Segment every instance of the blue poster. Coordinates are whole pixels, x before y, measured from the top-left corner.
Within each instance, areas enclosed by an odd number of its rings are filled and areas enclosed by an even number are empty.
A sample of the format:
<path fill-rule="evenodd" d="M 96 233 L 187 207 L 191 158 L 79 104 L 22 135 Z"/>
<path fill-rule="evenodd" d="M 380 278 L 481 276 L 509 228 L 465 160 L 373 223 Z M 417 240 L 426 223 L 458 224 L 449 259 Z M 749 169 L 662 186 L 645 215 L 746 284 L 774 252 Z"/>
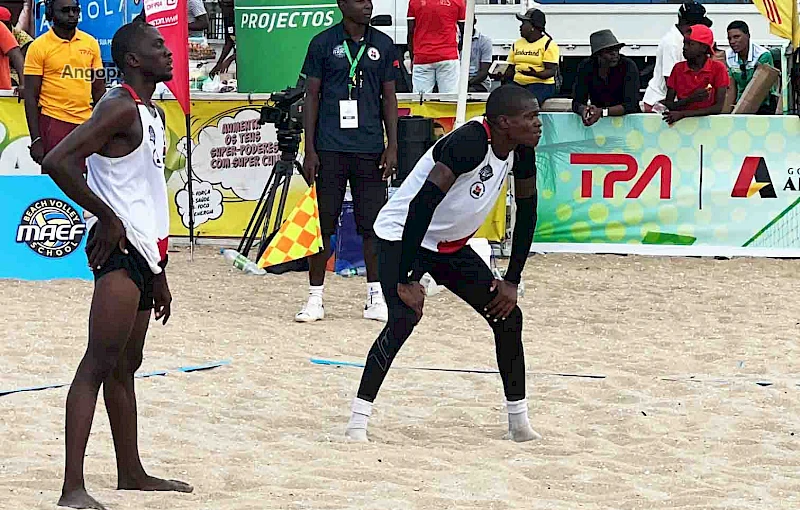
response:
<path fill-rule="evenodd" d="M 114 34 L 120 27 L 140 14 L 143 8 L 142 0 L 78 0 L 81 7 L 81 14 L 78 29 L 88 33 L 99 41 L 103 63 L 112 63 L 111 50 L 111 42 Z M 36 11 L 36 37 L 49 30 L 50 26 L 44 15 L 44 2 L 37 4 Z"/>
<path fill-rule="evenodd" d="M 10 278 L 26 280 L 43 280 L 69 278 L 92 279 L 85 252 L 86 228 L 83 218 L 83 210 L 65 196 L 48 176 L 0 176 L 0 188 L 4 190 L 4 198 L 0 203 L 0 278 Z"/>

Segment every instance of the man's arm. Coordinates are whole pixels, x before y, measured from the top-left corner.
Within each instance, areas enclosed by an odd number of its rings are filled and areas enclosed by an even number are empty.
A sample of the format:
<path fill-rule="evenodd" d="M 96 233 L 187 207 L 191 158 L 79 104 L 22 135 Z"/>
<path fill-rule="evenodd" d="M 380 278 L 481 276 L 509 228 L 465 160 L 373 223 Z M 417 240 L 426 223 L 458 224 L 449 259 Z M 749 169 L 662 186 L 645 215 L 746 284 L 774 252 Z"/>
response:
<path fill-rule="evenodd" d="M 24 76 L 24 58 L 22 52 L 19 47 L 15 47 L 9 51 L 7 55 L 12 66 L 17 72 L 17 76 L 22 77 Z M 24 83 L 20 84 L 24 87 Z"/>
<path fill-rule="evenodd" d="M 693 110 L 681 110 L 682 117 L 696 117 L 701 116 L 716 115 L 721 113 L 723 108 L 727 91 L 727 87 L 718 87 L 716 90 L 715 103 L 709 107 Z"/>
<path fill-rule="evenodd" d="M 515 224 L 512 239 L 512 249 L 507 270 L 503 280 L 518 285 L 521 280 L 521 275 L 528 257 L 534 236 L 537 217 L 537 206 L 535 152 L 532 147 L 518 147 L 516 157 L 517 161 L 514 170 L 514 190 L 516 206 Z"/>
<path fill-rule="evenodd" d="M 586 60 L 579 65 L 576 75 L 573 87 L 573 92 L 572 111 L 579 115 L 584 116 L 585 110 L 589 97 L 589 86 L 588 86 L 590 67 Z"/>
<path fill-rule="evenodd" d="M 396 81 L 387 81 L 382 84 L 382 104 L 384 123 L 387 137 L 388 147 L 397 150 L 398 144 L 397 130 L 398 126 L 398 106 L 396 94 Z"/>
<path fill-rule="evenodd" d="M 188 29 L 191 31 L 200 31 L 204 30 L 208 28 L 209 24 L 208 14 L 204 13 L 196 17 L 194 21 L 188 24 Z"/>
<path fill-rule="evenodd" d="M 213 77 L 215 75 L 221 72 L 225 68 L 226 60 L 228 56 L 234 48 L 235 44 L 233 40 L 226 35 L 225 42 L 220 54 L 218 61 L 209 73 L 209 75 Z"/>
<path fill-rule="evenodd" d="M 305 152 L 316 152 L 315 147 L 316 126 L 318 121 L 321 85 L 321 79 L 309 76 L 306 81 L 306 95 L 304 105 L 304 118 Z"/>
<path fill-rule="evenodd" d="M 459 54 L 461 54 L 463 46 L 463 42 L 465 26 L 465 22 L 460 20 L 457 24 L 459 36 L 458 39 L 458 50 Z"/>
<path fill-rule="evenodd" d="M 106 84 L 104 78 L 93 77 L 92 85 L 91 89 L 93 102 L 94 105 L 97 105 L 105 93 L 106 91 Z"/>
<path fill-rule="evenodd" d="M 407 40 L 407 45 L 411 62 L 413 63 L 413 42 L 415 27 L 415 19 L 408 19 L 407 23 L 408 27 Z"/>
<path fill-rule="evenodd" d="M 138 112 L 134 102 L 123 98 L 110 98 L 98 104 L 89 120 L 76 128 L 44 158 L 42 165 L 43 169 L 65 193 L 71 199 L 83 208 L 97 217 L 101 223 L 108 223 L 116 216 L 112 209 L 90 189 L 82 173 L 83 163 L 87 157 L 100 151 L 113 136 L 128 132 L 137 121 Z"/>
<path fill-rule="evenodd" d="M 39 113 L 39 100 L 41 89 L 43 79 L 41 75 L 23 75 L 25 92 L 24 96 L 25 112 L 29 132 L 31 139 L 31 151 L 33 156 L 34 151 L 39 149 L 34 149 L 35 144 L 42 148 L 42 142 L 40 134 L 38 121 Z M 41 160 L 36 162 L 41 164 Z"/>
<path fill-rule="evenodd" d="M 482 84 L 484 80 L 488 77 L 488 73 L 491 65 L 492 64 L 484 62 L 480 62 L 479 70 L 475 76 L 469 80 L 469 85 Z"/>

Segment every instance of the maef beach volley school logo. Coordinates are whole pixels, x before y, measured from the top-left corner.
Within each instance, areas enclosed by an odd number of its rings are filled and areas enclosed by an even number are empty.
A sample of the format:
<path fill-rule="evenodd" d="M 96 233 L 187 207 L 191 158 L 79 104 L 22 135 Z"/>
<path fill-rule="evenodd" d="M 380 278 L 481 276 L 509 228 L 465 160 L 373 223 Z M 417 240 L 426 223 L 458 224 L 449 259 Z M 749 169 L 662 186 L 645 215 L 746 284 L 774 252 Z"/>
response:
<path fill-rule="evenodd" d="M 758 157 L 748 156 L 745 159 L 731 194 L 732 198 L 748 198 L 757 193 L 763 198 L 777 198 L 775 190 L 765 161 L 763 157 Z"/>
<path fill-rule="evenodd" d="M 333 56 L 337 58 L 345 58 L 346 55 L 344 47 L 342 44 L 338 44 L 340 45 L 335 46 L 332 51 Z"/>
<path fill-rule="evenodd" d="M 45 257 L 52 258 L 59 258 L 69 255 L 78 248 L 86 231 L 86 226 L 77 210 L 63 200 L 52 198 L 47 198 L 36 201 L 26 208 L 17 229 L 16 242 L 27 244 L 31 250 Z"/>
<path fill-rule="evenodd" d="M 380 53 L 378 49 L 374 47 L 370 47 L 367 51 L 367 55 L 370 60 L 374 61 L 378 61 L 380 58 Z"/>

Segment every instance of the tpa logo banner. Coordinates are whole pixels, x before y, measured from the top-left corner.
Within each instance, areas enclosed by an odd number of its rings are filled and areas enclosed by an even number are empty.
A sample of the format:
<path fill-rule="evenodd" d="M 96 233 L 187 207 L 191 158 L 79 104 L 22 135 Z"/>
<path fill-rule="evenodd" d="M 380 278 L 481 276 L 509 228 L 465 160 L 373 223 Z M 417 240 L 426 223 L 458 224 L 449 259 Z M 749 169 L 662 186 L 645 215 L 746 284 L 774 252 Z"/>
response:
<path fill-rule="evenodd" d="M 625 170 L 616 170 L 608 172 L 603 179 L 603 197 L 608 199 L 615 197 L 615 183 L 637 180 L 625 198 L 638 199 L 656 175 L 660 175 L 660 199 L 671 199 L 672 175 L 672 163 L 669 157 L 662 154 L 655 156 L 638 179 L 639 166 L 635 158 L 627 154 L 585 154 L 579 153 L 570 155 L 570 163 L 574 165 L 595 166 L 624 166 Z M 593 172 L 590 168 L 582 171 L 581 180 L 581 198 L 591 198 L 593 194 Z"/>
<path fill-rule="evenodd" d="M 731 197 L 736 198 L 748 198 L 757 193 L 763 198 L 777 198 L 776 192 L 768 169 L 765 161 L 763 157 L 746 157 L 744 161 L 735 184 L 731 193 Z"/>

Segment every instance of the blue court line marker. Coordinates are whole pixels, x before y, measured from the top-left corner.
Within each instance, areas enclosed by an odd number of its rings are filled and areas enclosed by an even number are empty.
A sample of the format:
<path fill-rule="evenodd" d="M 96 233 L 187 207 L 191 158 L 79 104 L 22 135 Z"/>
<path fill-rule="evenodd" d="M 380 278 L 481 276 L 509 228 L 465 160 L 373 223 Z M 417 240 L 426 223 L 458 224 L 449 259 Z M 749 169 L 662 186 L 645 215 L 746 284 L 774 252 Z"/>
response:
<path fill-rule="evenodd" d="M 398 369 L 415 370 L 435 371 L 444 372 L 470 373 L 483 374 L 499 374 L 499 370 L 473 369 L 459 369 L 449 368 L 427 367 L 405 367 L 400 366 L 392 368 Z M 364 368 L 364 363 L 360 362 L 354 362 L 316 358 L 310 358 L 311 363 L 318 365 L 355 367 Z M 606 375 L 582 374 L 556 373 L 532 373 L 532 375 L 540 375 L 564 377 L 586 378 L 593 379 L 605 379 Z"/>
<path fill-rule="evenodd" d="M 136 373 L 135 378 L 147 378 L 159 376 L 165 376 L 172 372 L 180 372 L 187 373 L 212 369 L 231 364 L 230 360 L 223 360 L 200 365 L 180 367 L 170 370 L 161 370 L 144 373 Z M 11 394 L 23 392 L 28 392 L 59 388 L 68 386 L 72 383 L 58 383 L 54 384 L 19 388 L 10 390 L 0 390 L 0 397 Z"/>

